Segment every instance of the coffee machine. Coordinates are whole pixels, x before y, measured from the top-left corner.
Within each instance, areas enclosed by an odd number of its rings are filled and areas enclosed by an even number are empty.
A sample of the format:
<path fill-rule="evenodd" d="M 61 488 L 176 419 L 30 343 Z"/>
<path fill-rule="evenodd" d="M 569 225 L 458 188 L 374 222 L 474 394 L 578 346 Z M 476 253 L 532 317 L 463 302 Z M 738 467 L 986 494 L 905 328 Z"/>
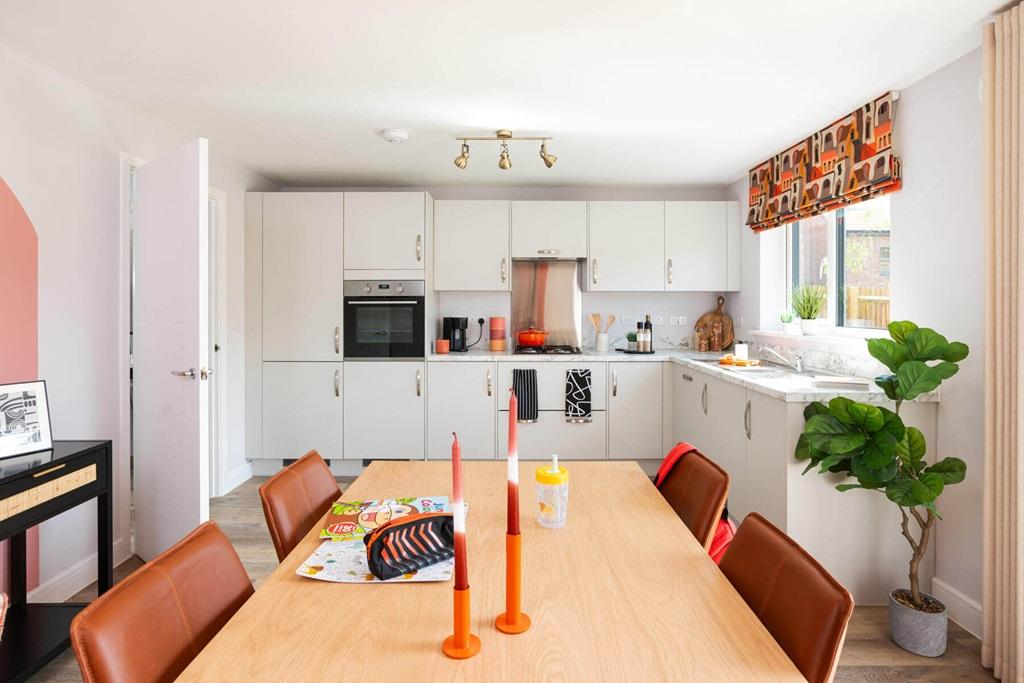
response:
<path fill-rule="evenodd" d="M 468 325 L 468 318 L 464 317 L 444 317 L 442 320 L 442 339 L 448 339 L 451 352 L 463 352 L 467 351 L 466 333 Z"/>

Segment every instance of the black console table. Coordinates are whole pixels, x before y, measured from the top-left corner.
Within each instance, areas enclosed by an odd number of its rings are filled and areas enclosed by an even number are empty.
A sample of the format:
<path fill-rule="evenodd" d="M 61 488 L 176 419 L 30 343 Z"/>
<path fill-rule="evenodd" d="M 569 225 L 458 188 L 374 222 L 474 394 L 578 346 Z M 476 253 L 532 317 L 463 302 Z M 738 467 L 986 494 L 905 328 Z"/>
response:
<path fill-rule="evenodd" d="M 0 460 L 0 540 L 9 539 L 10 607 L 0 643 L 0 681 L 25 681 L 69 646 L 69 624 L 86 603 L 27 603 L 26 598 L 26 530 L 92 498 L 97 498 L 98 593 L 102 594 L 112 586 L 113 575 L 112 447 L 110 441 L 55 441 L 52 450 Z"/>

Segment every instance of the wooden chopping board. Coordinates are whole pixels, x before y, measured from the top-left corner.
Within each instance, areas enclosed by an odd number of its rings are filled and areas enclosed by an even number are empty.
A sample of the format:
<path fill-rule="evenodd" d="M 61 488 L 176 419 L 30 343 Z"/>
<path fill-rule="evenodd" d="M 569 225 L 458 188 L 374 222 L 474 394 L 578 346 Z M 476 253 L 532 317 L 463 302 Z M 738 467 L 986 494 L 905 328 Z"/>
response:
<path fill-rule="evenodd" d="M 716 309 L 701 316 L 695 326 L 695 335 L 698 340 L 698 349 L 700 345 L 699 341 L 701 337 L 708 340 L 708 351 L 721 351 L 729 347 L 734 342 L 734 329 L 732 319 L 723 311 L 725 301 L 724 297 L 718 296 Z M 715 338 L 720 336 L 720 341 Z"/>

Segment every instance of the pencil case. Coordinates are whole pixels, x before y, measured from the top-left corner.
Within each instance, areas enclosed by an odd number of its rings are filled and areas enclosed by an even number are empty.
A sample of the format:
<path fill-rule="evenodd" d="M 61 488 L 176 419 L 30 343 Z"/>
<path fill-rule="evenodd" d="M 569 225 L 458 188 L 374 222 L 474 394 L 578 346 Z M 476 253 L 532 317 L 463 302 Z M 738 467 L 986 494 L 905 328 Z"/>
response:
<path fill-rule="evenodd" d="M 452 512 L 439 512 L 408 515 L 395 519 L 379 527 L 363 538 L 367 553 L 367 563 L 372 574 L 379 579 L 386 580 L 415 572 L 425 567 L 453 557 L 454 526 Z"/>

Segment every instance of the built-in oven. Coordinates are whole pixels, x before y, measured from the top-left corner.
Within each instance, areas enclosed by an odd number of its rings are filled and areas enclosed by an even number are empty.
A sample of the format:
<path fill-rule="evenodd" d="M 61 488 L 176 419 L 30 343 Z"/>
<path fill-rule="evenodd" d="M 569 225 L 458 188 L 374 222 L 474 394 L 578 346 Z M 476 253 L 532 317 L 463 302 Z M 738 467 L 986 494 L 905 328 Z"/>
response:
<path fill-rule="evenodd" d="M 421 280 L 407 281 L 389 280 L 383 281 L 347 280 L 344 284 L 344 355 L 346 359 L 424 358 L 425 354 L 425 283 Z"/>

